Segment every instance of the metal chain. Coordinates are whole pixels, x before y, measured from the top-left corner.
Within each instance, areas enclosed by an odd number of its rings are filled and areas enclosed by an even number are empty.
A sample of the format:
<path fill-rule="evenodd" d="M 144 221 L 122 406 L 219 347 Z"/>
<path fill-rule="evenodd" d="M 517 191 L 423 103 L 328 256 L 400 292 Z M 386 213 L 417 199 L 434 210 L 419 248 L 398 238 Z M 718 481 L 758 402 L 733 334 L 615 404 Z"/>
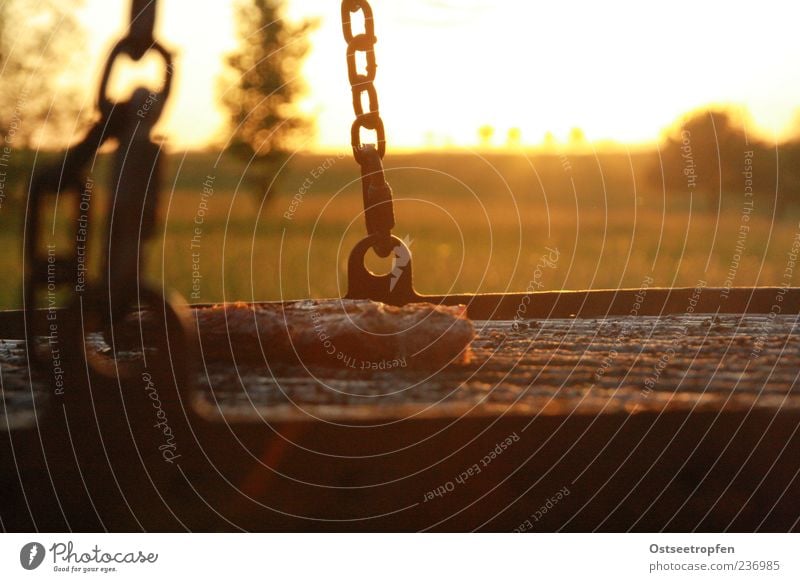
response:
<path fill-rule="evenodd" d="M 376 238 L 375 251 L 382 257 L 388 256 L 394 248 L 391 232 L 395 224 L 392 191 L 385 179 L 382 161 L 386 147 L 385 128 L 379 112 L 378 94 L 374 84 L 377 67 L 374 48 L 376 41 L 372 8 L 367 0 L 343 0 L 341 7 L 342 26 L 344 38 L 347 43 L 346 59 L 354 112 L 356 117 L 351 128 L 351 143 L 355 160 L 361 166 L 363 199 L 367 234 Z M 362 144 L 361 139 L 361 129 L 376 132 L 376 144 Z M 360 12 L 363 16 L 364 31 L 356 34 L 353 29 L 353 15 Z M 357 53 L 363 53 L 366 63 L 364 73 L 358 70 Z M 366 96 L 367 110 L 363 109 Z"/>
<path fill-rule="evenodd" d="M 160 117 L 171 89 L 173 73 L 172 54 L 153 38 L 157 0 L 131 0 L 131 24 L 127 35 L 114 46 L 105 64 L 99 87 L 97 106 L 99 117 L 82 141 L 67 150 L 62 162 L 37 170 L 32 177 L 27 219 L 25 293 L 26 322 L 29 358 L 36 365 L 42 365 L 36 338 L 44 331 L 37 309 L 42 293 L 57 288 L 72 289 L 73 306 L 64 312 L 66 337 L 79 338 L 85 325 L 74 317 L 84 295 L 86 315 L 101 319 L 101 325 L 106 326 L 135 303 L 138 295 L 149 297 L 154 305 L 162 302 L 173 312 L 168 300 L 146 286 L 140 288 L 138 277 L 141 267 L 140 245 L 153 231 L 159 186 L 160 147 L 151 141 L 151 130 Z M 85 188 L 93 182 L 86 177 L 86 167 L 100 148 L 111 138 L 118 142 L 111 178 L 112 209 L 107 224 L 104 293 L 88 282 L 83 283 L 80 274 L 90 271 L 83 262 L 90 256 L 87 235 L 78 231 L 71 235 L 68 252 L 56 255 L 54 244 L 43 254 L 40 244 L 47 217 L 43 215 L 46 197 L 67 195 L 77 225 L 88 225 L 92 206 L 90 193 Z M 108 96 L 108 83 L 114 63 L 123 54 L 138 62 L 151 49 L 163 56 L 165 70 L 161 91 L 152 92 L 142 87 L 136 88 L 128 101 L 114 102 Z M 48 321 L 45 329 L 53 329 L 54 321 Z"/>
<path fill-rule="evenodd" d="M 128 34 L 115 45 L 106 63 L 99 89 L 98 106 L 103 116 L 121 108 L 122 124 L 117 136 L 118 143 L 110 184 L 112 203 L 107 226 L 104 276 L 109 299 L 109 319 L 119 319 L 135 301 L 139 285 L 138 276 L 143 270 L 144 254 L 140 248 L 153 232 L 159 195 L 161 158 L 160 147 L 151 140 L 151 131 L 159 119 L 171 91 L 173 72 L 172 55 L 154 37 L 157 0 L 131 0 L 131 19 Z M 164 75 L 161 89 L 155 93 L 143 87 L 137 87 L 129 100 L 123 103 L 112 102 L 108 95 L 108 84 L 113 65 L 119 56 L 125 54 L 134 60 L 139 60 L 150 50 L 157 52 L 164 62 Z"/>
<path fill-rule="evenodd" d="M 155 43 L 154 32 L 157 9 L 157 0 L 132 0 L 131 5 L 131 9 L 129 31 L 125 38 L 129 43 L 131 47 L 131 58 L 138 61 Z"/>

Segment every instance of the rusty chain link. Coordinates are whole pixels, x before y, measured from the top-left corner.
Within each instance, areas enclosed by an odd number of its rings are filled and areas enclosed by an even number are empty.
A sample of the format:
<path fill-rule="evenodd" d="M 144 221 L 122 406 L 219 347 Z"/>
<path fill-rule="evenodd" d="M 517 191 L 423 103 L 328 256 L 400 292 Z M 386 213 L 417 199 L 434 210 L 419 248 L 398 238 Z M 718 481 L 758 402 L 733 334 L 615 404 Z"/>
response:
<path fill-rule="evenodd" d="M 367 235 L 376 237 L 375 251 L 382 257 L 388 256 L 394 248 L 391 232 L 395 224 L 392 191 L 385 179 L 382 161 L 386 147 L 385 128 L 379 112 L 378 94 L 374 84 L 377 67 L 374 48 L 376 41 L 372 8 L 367 0 L 343 0 L 341 7 L 342 26 L 344 38 L 347 43 L 346 60 L 355 118 L 351 128 L 351 143 L 355 160 L 361 167 L 362 189 Z M 362 129 L 376 132 L 376 144 L 362 144 L 361 139 Z M 353 26 L 353 15 L 360 12 L 363 16 L 364 32 L 355 33 Z M 363 72 L 359 71 L 357 54 L 363 54 L 366 64 Z M 366 96 L 367 110 L 363 109 Z"/>

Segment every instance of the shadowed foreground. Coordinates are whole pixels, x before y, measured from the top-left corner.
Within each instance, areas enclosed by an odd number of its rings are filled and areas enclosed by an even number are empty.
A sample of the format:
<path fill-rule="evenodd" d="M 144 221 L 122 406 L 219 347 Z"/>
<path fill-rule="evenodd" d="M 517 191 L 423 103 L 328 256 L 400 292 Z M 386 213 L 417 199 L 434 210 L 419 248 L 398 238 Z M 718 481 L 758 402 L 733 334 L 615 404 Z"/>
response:
<path fill-rule="evenodd" d="M 183 408 L 163 376 L 123 386 L 94 384 L 77 399 L 67 394 L 49 410 L 42 404 L 49 387 L 34 381 L 32 397 L 20 341 L 2 342 L 3 403 L 1 519 L 5 530 L 323 530 L 557 530 L 796 531 L 800 514 L 800 435 L 800 396 L 797 385 L 800 355 L 796 316 L 693 316 L 527 321 L 514 330 L 509 322 L 478 322 L 473 363 L 426 374 L 401 370 L 354 375 L 331 369 L 273 368 L 274 377 L 264 368 L 211 364 L 198 377 L 198 416 Z M 155 385 L 173 437 L 168 455 L 148 394 L 148 382 Z"/>

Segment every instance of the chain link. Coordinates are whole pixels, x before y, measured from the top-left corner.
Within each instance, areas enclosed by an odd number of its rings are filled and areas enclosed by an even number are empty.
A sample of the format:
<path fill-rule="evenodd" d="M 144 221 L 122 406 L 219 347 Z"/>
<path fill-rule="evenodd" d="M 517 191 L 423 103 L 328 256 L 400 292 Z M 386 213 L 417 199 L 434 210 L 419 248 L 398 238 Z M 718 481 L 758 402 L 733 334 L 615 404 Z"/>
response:
<path fill-rule="evenodd" d="M 361 166 L 364 209 L 368 235 L 378 235 L 375 250 L 380 256 L 387 257 L 394 248 L 391 233 L 395 223 L 391 188 L 385 179 L 382 161 L 386 147 L 385 128 L 379 112 L 379 103 L 377 91 L 374 85 L 377 67 L 374 46 L 377 41 L 374 31 L 374 21 L 372 8 L 367 0 L 343 0 L 341 7 L 342 26 L 344 38 L 347 43 L 346 60 L 355 119 L 351 127 L 351 143 L 355 160 Z M 364 144 L 361 140 L 361 130 L 373 131 L 376 135 L 376 144 Z M 363 17 L 364 32 L 355 32 L 353 24 L 353 14 L 361 13 Z M 363 54 L 365 63 L 364 71 L 359 71 L 358 54 Z"/>
<path fill-rule="evenodd" d="M 347 43 L 346 58 L 349 82 L 351 86 L 353 105 L 356 116 L 351 133 L 354 156 L 357 162 L 363 163 L 362 153 L 363 145 L 360 138 L 360 128 L 376 131 L 377 136 L 376 146 L 382 159 L 385 153 L 385 134 L 379 112 L 378 96 L 374 84 L 377 67 L 374 47 L 377 40 L 374 33 L 374 22 L 372 9 L 367 0 L 343 0 L 341 7 L 342 25 L 344 38 Z M 358 13 L 363 14 L 364 32 L 354 32 L 353 15 Z M 366 61 L 365 71 L 359 71 L 357 54 L 363 54 Z M 362 98 L 367 95 L 369 109 L 364 111 Z"/>
<path fill-rule="evenodd" d="M 131 58 L 138 61 L 151 47 L 154 43 L 154 32 L 157 8 L 157 0 L 132 0 L 131 5 L 131 12 L 129 30 L 125 39 L 130 45 Z"/>

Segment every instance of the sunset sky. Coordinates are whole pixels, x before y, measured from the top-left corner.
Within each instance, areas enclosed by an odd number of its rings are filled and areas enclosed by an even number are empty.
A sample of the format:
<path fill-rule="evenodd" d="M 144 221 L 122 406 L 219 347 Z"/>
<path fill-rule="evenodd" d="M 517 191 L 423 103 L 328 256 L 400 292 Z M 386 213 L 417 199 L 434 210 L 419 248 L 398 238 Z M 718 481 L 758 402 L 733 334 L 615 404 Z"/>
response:
<path fill-rule="evenodd" d="M 477 127 L 488 124 L 496 127 L 495 144 L 502 147 L 508 128 L 519 127 L 525 145 L 538 145 L 548 130 L 565 142 L 571 128 L 581 127 L 590 141 L 651 142 L 682 113 L 710 103 L 745 105 L 757 129 L 768 138 L 781 137 L 796 123 L 800 102 L 800 45 L 796 30 L 800 15 L 798 2 L 700 2 L 685 0 L 657 3 L 624 0 L 537 2 L 525 0 L 373 0 L 377 33 L 377 85 L 390 148 L 441 147 L 472 147 L 478 142 Z M 232 2 L 217 0 L 161 0 L 160 35 L 179 54 L 176 92 L 163 127 L 175 148 L 197 147 L 226 138 L 223 113 L 216 102 L 216 81 L 224 54 L 236 46 Z M 317 135 L 310 149 L 338 148 L 348 143 L 352 115 L 337 0 L 289 0 L 289 18 L 318 17 L 321 25 L 312 35 L 312 51 L 302 73 L 310 89 L 302 107 L 317 118 Z M 124 28 L 129 0 L 86 0 L 81 19 L 90 32 L 90 65 L 78 74 L 96 80 L 105 53 Z"/>

